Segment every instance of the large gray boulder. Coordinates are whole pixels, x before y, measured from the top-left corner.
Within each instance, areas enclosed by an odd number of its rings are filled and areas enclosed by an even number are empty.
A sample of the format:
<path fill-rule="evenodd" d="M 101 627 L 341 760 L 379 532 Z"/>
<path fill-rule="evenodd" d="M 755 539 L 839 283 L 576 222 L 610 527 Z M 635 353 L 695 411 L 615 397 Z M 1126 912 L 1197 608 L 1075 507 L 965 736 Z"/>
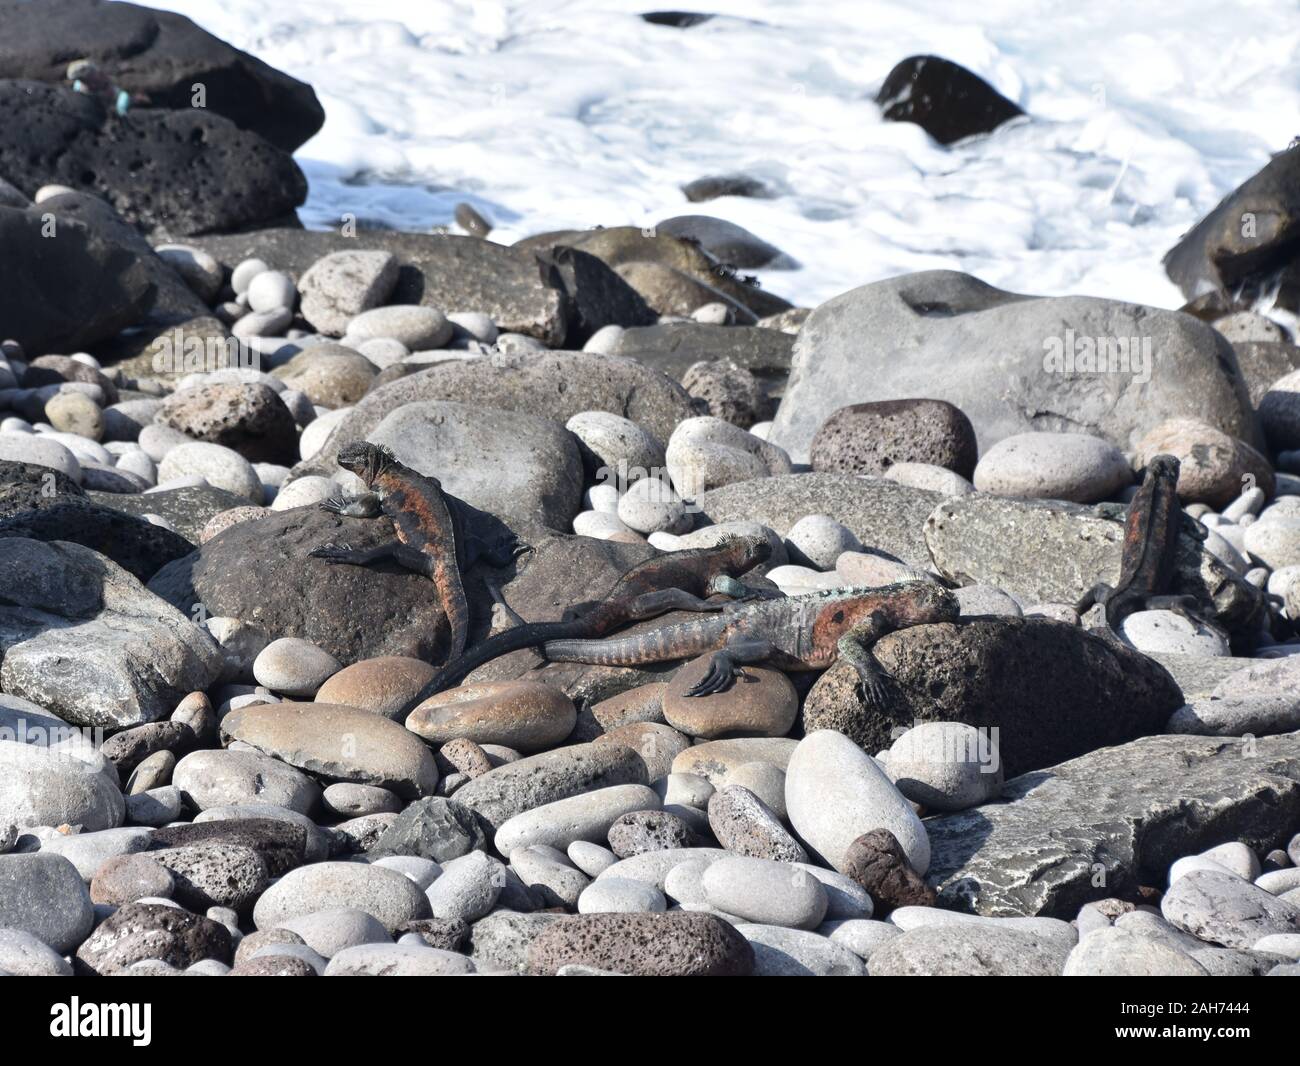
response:
<path fill-rule="evenodd" d="M 1091 508 L 1059 501 L 1027 501 L 978 493 L 942 501 L 924 523 L 924 538 L 937 572 L 958 584 L 988 584 L 1002 589 L 1025 603 L 1073 603 L 1098 582 L 1112 584 L 1119 579 L 1124 533 L 1124 510 L 1120 507 Z M 1201 601 L 1212 601 L 1220 621 L 1231 629 L 1243 628 L 1255 618 L 1262 595 L 1185 530 L 1181 533 L 1172 593 L 1196 595 Z"/>
<path fill-rule="evenodd" d="M 1196 417 L 1259 448 L 1262 442 L 1231 344 L 1205 323 L 1181 313 L 1091 297 L 1033 297 L 1002 291 L 960 272 L 928 271 L 884 280 L 852 290 L 818 307 L 803 325 L 795 345 L 791 377 L 769 438 L 798 461 L 808 461 L 812 435 L 835 410 L 852 403 L 925 397 L 945 400 L 964 410 L 974 426 L 981 451 L 1012 434 L 1041 430 L 1090 432 L 1128 450 L 1150 429 L 1172 417 Z M 1084 358 L 1090 347 L 1098 363 L 1109 368 L 1113 346 L 1114 350 L 1116 371 L 1091 369 Z"/>
<path fill-rule="evenodd" d="M 1154 736 L 1098 751 L 1006 782 L 1002 802 L 925 820 L 932 856 L 928 879 L 940 892 L 940 905 L 991 916 L 1041 915 L 1071 919 L 1086 901 L 1123 896 L 1142 885 L 1162 886 L 1171 862 L 1225 841 L 1241 841 L 1261 853 L 1286 842 L 1300 823 L 1300 733 L 1252 740 L 1178 736 Z"/>
<path fill-rule="evenodd" d="M 161 237 L 225 231 L 296 219 L 295 210 L 306 198 L 307 181 L 290 155 L 211 110 L 192 107 L 173 111 L 138 107 L 119 117 L 98 97 L 41 81 L 0 80 L 0 109 L 7 117 L 0 129 L 0 173 L 28 196 L 45 184 L 61 184 L 106 198 L 123 218 L 143 231 Z"/>
<path fill-rule="evenodd" d="M 325 115 L 311 87 L 218 39 L 182 15 L 127 3 L 110 3 L 99 0 L 43 0 L 39 5 L 18 0 L 0 2 L 0 19 L 6 30 L 0 45 L 0 78 L 33 78 L 62 84 L 70 59 L 89 58 L 115 85 L 147 97 L 150 107 L 188 110 L 194 106 L 194 83 L 203 82 L 209 90 L 206 106 L 243 128 L 257 133 L 289 153 L 319 131 Z"/>
<path fill-rule="evenodd" d="M 1246 306 L 1270 284 L 1279 270 L 1286 270 L 1279 295 L 1282 307 L 1296 308 L 1296 242 L 1300 232 L 1300 147 L 1293 146 L 1275 156 L 1259 171 L 1231 192 L 1166 254 L 1164 261 L 1166 272 L 1189 301 L 1219 293 L 1229 304 L 1238 299 Z"/>
<path fill-rule="evenodd" d="M 521 411 L 507 411 L 475 404 L 439 401 L 404 404 L 385 417 L 366 439 L 390 447 L 400 461 L 423 474 L 437 477 L 447 492 L 493 514 L 539 523 L 559 531 L 568 531 L 580 507 L 583 484 L 583 466 L 576 438 L 558 422 Z"/>
<path fill-rule="evenodd" d="M 595 410 L 611 412 L 631 420 L 666 442 L 679 422 L 698 413 L 696 404 L 680 385 L 658 372 L 629 359 L 565 350 L 450 361 L 375 388 L 340 420 L 318 453 L 295 469 L 295 473 L 334 473 L 334 461 L 340 444 L 367 437 L 384 418 L 404 405 L 425 401 L 450 401 L 544 417 L 563 425 L 575 414 Z"/>
<path fill-rule="evenodd" d="M 928 569 L 932 564 L 923 531 L 928 517 L 946 497 L 881 478 L 832 473 L 804 473 L 782 475 L 734 483 L 702 493 L 695 501 L 706 522 L 754 521 L 785 535 L 803 516 L 825 514 L 849 528 L 864 546 L 891 555 L 913 567 Z"/>
<path fill-rule="evenodd" d="M 801 712 L 805 731 L 836 729 L 872 754 L 890 745 L 902 732 L 921 722 L 960 722 L 980 729 L 988 749 L 967 757 L 991 773 L 1000 764 L 1009 778 L 1160 730 L 1184 700 L 1174 680 L 1159 664 L 1134 650 L 1073 626 L 1043 618 L 979 616 L 951 623 L 914 626 L 885 635 L 872 650 L 892 683 L 893 696 L 882 709 L 862 702 L 857 674 L 847 663 L 837 663 L 812 685 Z"/>
<path fill-rule="evenodd" d="M 143 258 L 77 221 L 56 216 L 52 232 L 36 207 L 28 211 L 0 206 L 0 245 L 5 249 L 0 259 L 0 318 L 6 338 L 16 339 L 32 358 L 49 352 L 75 351 L 113 334 L 139 320 L 153 299 L 156 291 Z M 0 143 L 0 170 L 3 166 L 4 150 Z"/>
<path fill-rule="evenodd" d="M 11 538 L 0 541 L 0 689 L 38 704 L 74 724 L 120 728 L 166 718 L 186 694 L 213 685 L 223 669 L 220 651 L 205 630 L 143 587 L 134 577 L 103 556 L 78 544 Z"/>

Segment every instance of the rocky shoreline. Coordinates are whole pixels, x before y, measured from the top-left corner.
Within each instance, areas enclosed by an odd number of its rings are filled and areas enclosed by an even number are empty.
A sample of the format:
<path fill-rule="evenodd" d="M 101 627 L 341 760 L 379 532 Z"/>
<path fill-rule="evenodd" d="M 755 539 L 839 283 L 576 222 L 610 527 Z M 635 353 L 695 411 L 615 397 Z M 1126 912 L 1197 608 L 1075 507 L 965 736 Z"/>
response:
<path fill-rule="evenodd" d="M 1255 301 L 1296 312 L 1291 198 L 1300 149 L 1284 151 L 1168 252 L 1166 268 L 1191 301 L 1179 312 L 1084 296 L 1022 296 L 952 271 L 926 271 L 854 288 L 816 308 L 796 308 L 744 274 L 798 266 L 762 237 L 707 215 L 537 235 L 507 247 L 467 204 L 452 232 L 392 232 L 351 216 L 327 233 L 299 227 L 307 185 L 291 155 L 324 121 L 312 90 L 173 15 L 125 4 L 54 0 L 37 6 L 0 2 L 0 102 L 14 119 L 0 133 L 0 974 L 28 975 L 1298 975 L 1300 946 L 1300 347 Z M 620 666 L 544 661 L 527 649 L 485 663 L 456 688 L 418 698 L 447 660 L 452 628 L 435 582 L 392 561 L 343 566 L 311 554 L 327 545 L 380 549 L 392 526 L 320 507 L 363 486 L 337 463 L 341 446 L 366 439 L 509 528 L 529 548 L 507 567 L 477 563 L 463 572 L 472 646 L 512 624 L 496 597 L 529 623 L 589 610 L 637 563 L 735 535 L 766 538 L 771 556 L 743 579 L 766 596 L 940 584 L 961 604 L 957 620 L 898 627 L 873 645 L 890 697 L 873 701 L 849 661 L 807 672 L 754 661 L 722 692 L 690 696 L 711 658 Z M 1156 455 L 1180 460 L 1168 587 L 1197 611 L 1136 610 L 1109 636 L 1103 611 L 1074 609 L 1090 588 L 1121 578 L 1129 506 Z M 911 56 L 890 73 L 878 98 L 885 120 L 915 122 L 941 146 L 1031 117 L 955 63 Z M 682 199 L 767 195 L 758 179 L 704 175 Z M 1248 238 L 1231 222 L 1245 213 L 1284 221 Z M 635 622 L 632 635 L 700 617 L 683 611 Z"/>

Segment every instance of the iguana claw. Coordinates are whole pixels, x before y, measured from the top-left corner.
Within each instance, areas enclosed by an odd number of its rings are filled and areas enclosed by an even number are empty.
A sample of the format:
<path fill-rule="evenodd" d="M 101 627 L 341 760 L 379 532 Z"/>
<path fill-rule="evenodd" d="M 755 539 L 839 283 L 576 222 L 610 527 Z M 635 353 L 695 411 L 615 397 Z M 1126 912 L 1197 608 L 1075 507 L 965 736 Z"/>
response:
<path fill-rule="evenodd" d="M 885 677 L 873 671 L 859 671 L 858 695 L 861 700 L 867 708 L 877 711 L 884 711 L 891 701 L 891 695 Z"/>
<path fill-rule="evenodd" d="M 331 542 L 320 546 L 310 551 L 308 555 L 333 563 L 346 562 L 353 553 L 354 549 L 346 544 L 339 544 Z"/>
<path fill-rule="evenodd" d="M 319 508 L 325 511 L 336 514 L 342 515 L 351 502 L 340 494 L 336 494 L 319 503 Z"/>
<path fill-rule="evenodd" d="M 729 656 L 722 653 L 715 653 L 703 678 L 684 693 L 685 697 L 697 697 L 710 695 L 724 690 L 730 686 L 734 679 L 736 670 Z"/>

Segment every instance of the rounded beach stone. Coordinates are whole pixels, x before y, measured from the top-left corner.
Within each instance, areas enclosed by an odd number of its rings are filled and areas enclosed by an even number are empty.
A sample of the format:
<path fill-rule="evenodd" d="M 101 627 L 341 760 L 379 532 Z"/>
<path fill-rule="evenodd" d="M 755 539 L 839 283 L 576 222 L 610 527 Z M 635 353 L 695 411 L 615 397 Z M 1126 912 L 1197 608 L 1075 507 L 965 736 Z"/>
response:
<path fill-rule="evenodd" d="M 310 642 L 300 638 L 284 637 L 270 642 L 257 656 L 253 664 L 253 674 L 258 683 L 275 692 L 293 696 L 312 696 L 328 678 L 340 670 L 341 664 L 331 655 Z"/>
<path fill-rule="evenodd" d="M 665 911 L 667 906 L 665 895 L 651 884 L 623 879 L 612 878 L 590 883 L 578 897 L 577 907 L 579 914 L 600 913 L 649 913 Z"/>
<path fill-rule="evenodd" d="M 973 484 L 966 478 L 955 472 L 940 466 L 924 463 L 904 462 L 894 464 L 883 475 L 887 479 L 913 488 L 936 492 L 948 496 L 962 496 L 975 491 Z"/>
<path fill-rule="evenodd" d="M 779 816 L 748 789 L 733 783 L 714 793 L 708 803 L 709 824 L 719 843 L 725 848 L 740 855 L 784 862 L 807 862 L 807 852 L 782 825 Z"/>
<path fill-rule="evenodd" d="M 277 928 L 286 929 L 296 934 L 310 948 L 327 959 L 348 948 L 363 944 L 392 943 L 392 937 L 382 923 L 369 913 L 354 907 L 340 907 L 327 909 L 284 920 Z"/>
<path fill-rule="evenodd" d="M 621 860 L 647 852 L 691 847 L 695 842 L 696 834 L 683 819 L 671 813 L 655 809 L 642 809 L 619 817 L 611 823 L 607 836 L 610 848 Z M 656 807 L 659 797 L 655 794 Z"/>
<path fill-rule="evenodd" d="M 837 560 L 843 552 L 859 552 L 863 548 L 857 537 L 843 525 L 828 515 L 818 514 L 803 517 L 792 526 L 784 537 L 790 561 L 797 565 L 806 565 L 825 571 L 836 569 Z"/>
<path fill-rule="evenodd" d="M 19 930 L 34 936 L 58 952 L 69 953 L 90 933 L 94 922 L 93 906 L 85 881 L 71 861 L 62 855 L 39 851 L 31 854 L 21 853 L 0 855 L 0 926 Z"/>
<path fill-rule="evenodd" d="M 1227 656 L 1231 654 L 1228 644 L 1223 637 L 1208 626 L 1195 623 L 1179 614 L 1164 610 L 1136 611 L 1124 619 L 1120 626 L 1120 634 L 1127 643 L 1143 653 L 1209 656 Z"/>
<path fill-rule="evenodd" d="M 666 450 L 667 467 L 673 487 L 686 499 L 694 499 L 706 491 L 736 482 L 789 473 L 794 469 L 790 458 L 784 450 L 730 423 L 711 416 L 684 419 L 674 430 Z M 634 528 L 642 528 L 631 522 L 627 523 Z"/>
<path fill-rule="evenodd" d="M 563 850 L 578 839 L 597 843 L 604 841 L 616 823 L 633 812 L 656 811 L 662 806 L 659 795 L 646 785 L 631 784 L 614 786 L 580 794 L 537 807 L 514 816 L 502 824 L 495 835 L 494 844 L 500 854 L 509 856 L 518 848 L 541 844 Z"/>
<path fill-rule="evenodd" d="M 316 261 L 300 278 L 301 310 L 303 317 L 320 332 L 341 336 L 347 329 L 350 320 L 361 313 L 383 304 L 391 294 L 399 276 L 399 264 L 395 256 L 382 250 L 357 249 L 334 252 Z"/>
<path fill-rule="evenodd" d="M 711 740 L 739 737 L 782 737 L 789 731 L 798 712 L 798 695 L 790 679 L 781 671 L 763 666 L 745 665 L 738 672 L 735 682 L 727 690 L 702 697 L 689 697 L 684 694 L 703 678 L 709 667 L 712 655 L 704 655 L 683 665 L 665 687 L 661 702 L 662 712 L 669 725 L 690 736 Z"/>
<path fill-rule="evenodd" d="M 1099 437 L 1075 433 L 1042 432 L 1018 434 L 1003 439 L 985 452 L 974 471 L 973 480 L 976 490 L 1014 497 L 1069 500 L 1080 503 L 1090 503 L 1106 499 L 1132 482 L 1132 472 L 1124 455 L 1113 445 Z"/>
<path fill-rule="evenodd" d="M 602 913 L 565 917 L 547 925 L 529 944 L 526 955 L 527 972 L 539 975 L 552 975 L 565 965 L 583 965 L 635 976 L 747 976 L 753 971 L 753 950 L 743 936 L 726 922 L 711 915 L 675 912 L 659 914 Z"/>
<path fill-rule="evenodd" d="M 1266 458 L 1248 444 L 1196 419 L 1174 418 L 1161 423 L 1145 435 L 1137 444 L 1134 465 L 1145 466 L 1156 454 L 1171 454 L 1180 460 L 1178 495 L 1184 503 L 1202 502 L 1216 509 L 1224 507 L 1241 494 L 1244 475 L 1250 475 L 1269 498 L 1273 495 L 1275 484 L 1273 469 Z"/>
<path fill-rule="evenodd" d="M 816 432 L 810 448 L 810 459 L 814 471 L 832 471 L 857 474 L 882 474 L 901 464 L 927 464 L 948 469 L 967 479 L 975 468 L 978 451 L 974 429 L 966 415 L 958 408 L 944 401 L 929 399 L 912 399 L 855 404 L 836 410 Z"/>
<path fill-rule="evenodd" d="M 735 927 L 751 944 L 755 957 L 754 976 L 864 976 L 866 971 L 860 959 L 845 946 L 816 932 L 771 925 L 741 923 Z"/>
<path fill-rule="evenodd" d="M 243 845 L 210 843 L 157 850 L 149 853 L 151 858 L 166 868 L 174 880 L 174 890 L 170 895 L 187 908 L 199 911 L 215 906 L 228 907 L 238 912 L 247 912 L 266 888 L 269 877 L 266 863 L 257 851 Z"/>
<path fill-rule="evenodd" d="M 706 902 L 715 909 L 753 922 L 812 930 L 822 923 L 828 906 L 827 895 L 820 882 L 806 871 L 786 863 L 764 859 L 738 856 L 712 863 L 702 875 L 702 884 Z"/>
<path fill-rule="evenodd" d="M 224 750 L 204 750 L 190 753 L 178 762 L 173 773 L 173 782 L 200 811 L 209 808 L 248 803 L 268 804 L 305 814 L 313 808 L 320 795 L 320 786 L 298 770 L 272 757 L 252 752 Z"/>
<path fill-rule="evenodd" d="M 896 740 L 890 749 L 886 767 L 887 774 L 905 797 L 934 810 L 959 811 L 996 799 L 1001 793 L 1004 776 L 996 741 L 986 732 L 964 723 L 950 722 L 924 722 L 910 729 Z"/>
<path fill-rule="evenodd" d="M 887 829 L 876 829 L 863 834 L 851 843 L 845 854 L 846 873 L 857 884 L 867 891 L 878 908 L 891 909 L 906 906 L 933 906 L 936 901 L 936 893 L 910 865 L 896 837 Z"/>
<path fill-rule="evenodd" d="M 418 693 L 438 672 L 431 664 L 418 659 L 402 656 L 384 656 L 359 661 L 332 674 L 316 692 L 316 701 L 360 708 L 399 722 L 403 721 Z"/>
<path fill-rule="evenodd" d="M 565 851 L 572 863 L 591 877 L 596 877 L 605 869 L 618 861 L 618 857 L 609 849 L 599 844 L 583 840 L 574 840 Z"/>
<path fill-rule="evenodd" d="M 58 431 L 75 434 L 94 441 L 104 439 L 104 416 L 99 404 L 83 393 L 69 390 L 56 393 L 45 405 L 45 415 L 48 422 Z"/>
<path fill-rule="evenodd" d="M 692 519 L 681 496 L 660 477 L 643 477 L 631 486 L 620 498 L 617 516 L 628 528 L 638 533 L 646 534 L 660 532 L 681 533 L 689 529 Z"/>
<path fill-rule="evenodd" d="M 407 799 L 433 795 L 440 779 L 432 752 L 414 734 L 386 718 L 356 708 L 330 704 L 283 702 L 268 704 L 252 704 L 232 711 L 221 722 L 223 736 L 244 742 L 289 764 L 328 779 L 375 785 L 386 788 Z"/>
<path fill-rule="evenodd" d="M 578 717 L 572 700 L 557 688 L 536 681 L 505 681 L 463 685 L 431 697 L 412 710 L 405 727 L 437 746 L 462 736 L 481 744 L 499 744 L 524 752 L 545 751 L 561 743 L 572 731 Z"/>
<path fill-rule="evenodd" d="M 160 484 L 174 479 L 196 476 L 203 478 L 209 485 L 249 499 L 253 504 L 261 504 L 263 499 L 262 483 L 250 462 L 232 448 L 205 442 L 182 443 L 170 449 L 160 462 L 158 474 Z"/>
<path fill-rule="evenodd" d="M 696 774 L 705 778 L 717 789 L 731 782 L 729 775 L 735 768 L 754 761 L 766 762 L 784 771 L 799 742 L 787 737 L 751 737 L 725 739 L 700 743 L 685 751 L 674 760 L 673 772 Z"/>
<path fill-rule="evenodd" d="M 16 929 L 0 928 L 0 973 L 14 976 L 45 977 L 71 976 L 73 972 L 71 965 L 60 955 L 32 934 Z"/>
<path fill-rule="evenodd" d="M 648 779 L 653 782 L 667 775 L 676 756 L 689 747 L 691 742 L 688 737 L 667 725 L 650 722 L 631 722 L 616 727 L 595 738 L 594 743 L 610 743 L 621 744 L 636 751 L 646 764 Z"/>
<path fill-rule="evenodd" d="M 642 427 L 626 418 L 604 411 L 588 411 L 571 416 L 565 427 L 580 440 L 583 446 L 586 463 L 598 484 L 613 483 L 624 488 L 645 476 L 658 476 L 667 468 L 664 445 Z"/>
<path fill-rule="evenodd" d="M 1190 955 L 1169 943 L 1154 938 L 1139 935 L 1129 930 L 1112 926 L 1099 929 L 1082 938 L 1067 957 L 1063 971 L 1063 976 L 1208 976 L 1206 969 Z"/>
<path fill-rule="evenodd" d="M 270 312 L 282 309 L 292 310 L 296 302 L 297 292 L 292 279 L 288 274 L 275 270 L 265 270 L 257 273 L 250 279 L 246 290 L 249 308 L 254 312 Z"/>
<path fill-rule="evenodd" d="M 171 872 L 152 855 L 140 853 L 115 856 L 105 861 L 95 873 L 90 883 L 90 897 L 93 903 L 116 906 L 148 897 L 171 898 L 176 883 Z"/>
<path fill-rule="evenodd" d="M 358 342 L 376 338 L 391 338 L 403 344 L 412 352 L 443 348 L 453 335 L 453 326 L 441 312 L 432 308 L 415 305 L 390 305 L 365 311 L 348 321 L 346 332 L 347 338 Z"/>
<path fill-rule="evenodd" d="M 118 973 L 144 960 L 157 960 L 179 970 L 209 958 L 229 964 L 233 957 L 232 937 L 225 926 L 208 918 L 193 914 L 178 906 L 140 901 L 124 905 L 103 921 L 76 951 L 75 966 L 78 973 L 106 976 Z"/>
<path fill-rule="evenodd" d="M 506 883 L 505 868 L 500 862 L 481 851 L 473 851 L 444 864 L 442 875 L 427 889 L 425 895 L 430 917 L 446 920 L 458 919 L 471 924 L 492 910 Z"/>
<path fill-rule="evenodd" d="M 760 800 L 784 823 L 788 823 L 788 819 L 785 800 L 785 773 L 783 769 L 769 762 L 756 761 L 740 764 L 727 775 L 726 781 L 727 785 L 735 785 L 745 788 Z"/>
<path fill-rule="evenodd" d="M 374 916 L 390 934 L 402 923 L 431 916 L 428 899 L 415 883 L 398 871 L 363 863 L 329 861 L 299 867 L 288 872 L 264 891 L 253 908 L 253 920 L 259 930 L 272 928 L 299 917 L 337 908 L 354 908 Z"/>
<path fill-rule="evenodd" d="M 476 969 L 474 962 L 460 953 L 433 948 L 423 944 L 402 943 L 398 944 L 366 944 L 343 949 L 330 960 L 324 972 L 324 976 L 398 976 L 419 977 L 464 975 L 474 973 Z"/>
<path fill-rule="evenodd" d="M 873 759 L 842 734 L 831 730 L 818 730 L 801 739 L 786 768 L 786 799 L 790 822 L 800 838 L 833 868 L 847 874 L 846 852 L 854 840 L 871 829 L 888 828 L 900 842 L 913 868 L 922 876 L 929 868 L 930 848 L 927 831 L 907 801 Z"/>
<path fill-rule="evenodd" d="M 440 771 L 445 774 L 458 773 L 470 778 L 480 776 L 493 768 L 493 762 L 485 750 L 475 742 L 466 738 L 457 738 L 441 746 L 435 755 Z"/>

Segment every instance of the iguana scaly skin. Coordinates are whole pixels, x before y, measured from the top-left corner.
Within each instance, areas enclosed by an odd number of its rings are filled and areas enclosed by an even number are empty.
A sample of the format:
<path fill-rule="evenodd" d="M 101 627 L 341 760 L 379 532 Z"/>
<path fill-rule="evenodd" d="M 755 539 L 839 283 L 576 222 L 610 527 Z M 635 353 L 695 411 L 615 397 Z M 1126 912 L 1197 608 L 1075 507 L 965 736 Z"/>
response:
<path fill-rule="evenodd" d="M 554 640 L 602 637 L 627 624 L 676 610 L 703 612 L 720 611 L 730 603 L 705 598 L 720 594 L 742 601 L 764 593 L 749 589 L 736 579 L 769 558 L 772 547 L 765 536 L 731 536 L 713 546 L 665 553 L 630 568 L 595 606 L 578 617 L 555 622 L 527 623 L 521 621 L 513 628 L 488 638 L 448 665 L 416 698 L 421 701 L 455 683 L 482 664 L 516 650 Z"/>
<path fill-rule="evenodd" d="M 718 615 L 669 626 L 641 634 L 604 640 L 549 640 L 542 647 L 546 659 L 605 665 L 633 665 L 687 658 L 715 651 L 706 675 L 686 696 L 703 696 L 726 689 L 732 681 L 738 664 L 767 661 L 784 670 L 807 670 L 827 668 L 838 658 L 846 660 L 858 671 L 865 700 L 880 707 L 886 701 L 885 676 L 870 648 L 880 637 L 895 630 L 923 624 L 954 621 L 961 612 L 956 596 L 935 582 L 918 581 L 879 587 L 834 589 L 792 597 L 730 606 Z"/>
<path fill-rule="evenodd" d="M 509 565 L 521 551 L 527 550 L 499 520 L 444 492 L 438 479 L 418 473 L 400 463 L 389 449 L 358 440 L 340 447 L 336 462 L 362 479 L 369 492 L 350 500 L 339 495 L 321 504 L 323 509 L 349 517 L 376 518 L 383 514 L 393 522 L 394 539 L 367 550 L 356 550 L 344 544 L 325 544 L 309 554 L 333 563 L 366 565 L 387 557 L 433 580 L 450 626 L 449 660 L 462 654 L 469 632 L 469 611 L 461 574 L 480 558 L 497 567 Z"/>
<path fill-rule="evenodd" d="M 1177 493 L 1180 462 L 1175 456 L 1160 454 L 1150 460 L 1142 483 L 1130 502 L 1126 518 L 1119 579 L 1114 586 L 1099 582 L 1074 607 L 1081 618 L 1095 603 L 1103 606 L 1106 628 L 1117 637 L 1127 616 L 1139 611 L 1165 609 L 1179 614 L 1195 624 L 1217 628 L 1193 612 L 1201 605 L 1195 596 L 1170 594 L 1177 563 L 1180 532 L 1185 529 L 1204 540 L 1205 533 L 1182 510 Z"/>

